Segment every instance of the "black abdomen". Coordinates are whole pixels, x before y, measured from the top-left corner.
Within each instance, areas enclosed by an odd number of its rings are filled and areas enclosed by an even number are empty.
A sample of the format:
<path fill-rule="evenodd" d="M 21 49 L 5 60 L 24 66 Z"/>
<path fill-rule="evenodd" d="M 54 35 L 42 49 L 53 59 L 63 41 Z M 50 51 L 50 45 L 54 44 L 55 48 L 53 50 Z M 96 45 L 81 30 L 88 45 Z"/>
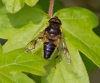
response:
<path fill-rule="evenodd" d="M 50 24 L 49 25 L 45 30 L 45 36 L 46 36 L 44 44 L 44 57 L 45 59 L 49 59 L 54 51 L 56 47 L 56 43 L 53 43 L 57 41 L 59 35 L 61 35 L 61 32 L 60 27 L 61 23 L 59 19 L 57 18 L 55 18 L 50 20 L 49 21 Z"/>
<path fill-rule="evenodd" d="M 44 57 L 45 59 L 49 59 L 54 51 L 56 47 L 53 43 L 54 42 L 50 41 L 48 42 L 44 42 Z"/>

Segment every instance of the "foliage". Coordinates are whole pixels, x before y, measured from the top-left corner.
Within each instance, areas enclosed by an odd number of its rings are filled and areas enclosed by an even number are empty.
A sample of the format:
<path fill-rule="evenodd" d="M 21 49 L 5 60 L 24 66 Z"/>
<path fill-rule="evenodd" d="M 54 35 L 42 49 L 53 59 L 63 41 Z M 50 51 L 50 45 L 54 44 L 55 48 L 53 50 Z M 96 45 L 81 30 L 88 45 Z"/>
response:
<path fill-rule="evenodd" d="M 100 60 L 99 62 L 100 54 L 100 50 L 99 52 L 100 46 L 100 38 L 93 32 L 93 28 L 97 26 L 98 24 L 98 20 L 96 16 L 90 11 L 86 9 L 77 7 L 69 8 L 62 9 L 57 11 L 54 15 L 59 17 L 60 20 L 61 18 L 62 24 L 62 31 L 64 35 L 65 39 L 65 41 L 69 50 L 71 57 L 71 63 L 67 65 L 67 62 L 63 55 L 59 56 L 56 61 L 56 69 L 54 66 L 54 61 L 53 57 L 49 60 L 44 60 L 42 56 L 42 44 L 37 47 L 32 53 L 25 53 L 23 48 L 24 48 L 27 43 L 38 35 L 38 33 L 42 31 L 47 25 L 48 20 L 50 19 L 49 16 L 40 9 L 36 7 L 28 7 L 26 4 L 24 7 L 24 3 L 28 3 L 33 2 L 30 6 L 34 6 L 36 4 L 37 0 L 26 0 L 20 1 L 22 0 L 18 0 L 18 2 L 15 2 L 15 0 L 11 1 L 3 0 L 4 6 L 1 1 L 0 4 L 0 38 L 9 40 L 4 44 L 3 48 L 0 45 L 0 80 L 1 78 L 0 83 L 38 83 L 36 79 L 39 77 L 39 79 L 37 79 L 43 83 L 89 83 L 89 80 L 86 69 L 80 55 L 79 51 L 80 51 L 84 54 L 99 67 L 100 67 Z M 31 73 L 31 77 L 30 78 L 29 73 Z M 11 13 L 15 13 L 16 14 L 11 14 Z M 42 67 L 45 66 L 45 69 Z M 56 53 L 54 53 L 55 57 Z M 10 4 L 8 3 L 13 2 Z M 18 10 L 21 9 L 20 11 Z M 34 76 L 37 75 L 39 76 Z"/>
<path fill-rule="evenodd" d="M 8 0 L 10 1 L 6 0 L 2 0 L 6 7 L 6 8 L 10 13 L 14 13 L 20 10 L 24 5 L 24 3 L 25 3 L 30 6 L 34 6 L 38 1 L 39 0 Z"/>

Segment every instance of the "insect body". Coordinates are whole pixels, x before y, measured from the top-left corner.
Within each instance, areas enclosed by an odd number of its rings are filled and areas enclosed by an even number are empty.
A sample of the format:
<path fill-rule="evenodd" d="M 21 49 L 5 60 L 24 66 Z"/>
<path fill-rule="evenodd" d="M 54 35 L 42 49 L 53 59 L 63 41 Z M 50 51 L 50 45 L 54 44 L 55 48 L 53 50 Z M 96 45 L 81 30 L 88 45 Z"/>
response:
<path fill-rule="evenodd" d="M 56 48 L 58 49 L 58 55 L 62 49 L 63 49 L 63 51 L 68 57 L 70 59 L 69 53 L 67 48 L 66 47 L 65 42 L 64 44 L 64 40 L 62 34 L 61 27 L 62 23 L 61 23 L 60 19 L 57 18 L 59 17 L 54 17 L 52 18 L 48 21 L 49 25 L 48 24 L 47 28 L 44 29 L 37 37 L 27 44 L 26 49 L 25 47 L 26 52 L 28 52 L 34 49 L 35 49 L 36 44 L 39 39 L 42 39 L 44 43 L 43 42 L 44 53 L 44 57 L 45 59 L 49 59 Z M 62 47 L 64 48 L 61 49 L 59 48 L 59 44 L 62 40 Z"/>
<path fill-rule="evenodd" d="M 50 57 L 54 51 L 57 46 L 59 42 L 59 40 L 61 37 L 61 26 L 60 28 L 61 24 L 61 21 L 56 17 L 52 18 L 49 20 L 49 25 L 44 31 L 44 36 L 45 34 L 44 41 L 44 58 L 49 59 L 47 58 L 51 58 Z"/>

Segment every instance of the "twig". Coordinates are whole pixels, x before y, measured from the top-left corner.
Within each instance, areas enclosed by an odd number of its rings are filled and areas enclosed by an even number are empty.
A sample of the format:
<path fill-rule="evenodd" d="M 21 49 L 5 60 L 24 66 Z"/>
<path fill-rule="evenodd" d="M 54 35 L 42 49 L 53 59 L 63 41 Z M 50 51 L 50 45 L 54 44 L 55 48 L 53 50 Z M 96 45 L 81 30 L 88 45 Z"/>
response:
<path fill-rule="evenodd" d="M 51 18 L 52 18 L 53 13 L 53 9 L 54 3 L 55 0 L 50 0 L 49 10 L 48 13 Z"/>

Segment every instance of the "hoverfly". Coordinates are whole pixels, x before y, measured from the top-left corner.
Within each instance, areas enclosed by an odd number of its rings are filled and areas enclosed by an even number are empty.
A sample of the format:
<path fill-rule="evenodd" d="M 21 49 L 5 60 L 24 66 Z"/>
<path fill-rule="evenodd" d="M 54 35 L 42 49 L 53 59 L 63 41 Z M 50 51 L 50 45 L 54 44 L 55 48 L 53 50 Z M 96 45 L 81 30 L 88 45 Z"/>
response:
<path fill-rule="evenodd" d="M 49 59 L 56 48 L 58 51 L 58 55 L 62 49 L 63 49 L 64 54 L 66 55 L 69 60 L 68 63 L 70 63 L 70 57 L 69 52 L 64 41 L 64 39 L 62 33 L 61 26 L 62 24 L 59 18 L 55 16 L 56 17 L 51 18 L 48 22 L 50 24 L 46 27 L 48 28 L 46 28 L 41 32 L 40 33 L 37 37 L 28 43 L 25 48 L 25 51 L 28 52 L 33 51 L 31 50 L 35 49 L 37 43 L 39 39 L 42 39 L 43 40 L 43 44 L 44 56 L 45 59 Z M 59 45 L 62 40 L 62 47 L 64 48 L 61 49 L 60 50 Z"/>

